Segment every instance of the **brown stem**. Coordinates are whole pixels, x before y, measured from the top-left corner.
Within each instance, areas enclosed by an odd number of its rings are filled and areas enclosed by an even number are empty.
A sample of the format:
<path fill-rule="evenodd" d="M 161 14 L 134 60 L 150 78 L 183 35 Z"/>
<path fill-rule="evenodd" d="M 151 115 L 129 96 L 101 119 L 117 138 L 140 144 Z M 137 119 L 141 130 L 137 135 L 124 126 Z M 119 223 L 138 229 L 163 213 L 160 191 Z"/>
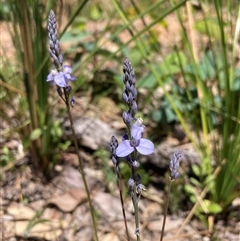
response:
<path fill-rule="evenodd" d="M 160 238 L 160 241 L 161 241 L 163 240 L 164 232 L 166 221 L 167 213 L 168 209 L 169 199 L 171 187 L 172 182 L 170 179 L 169 183 L 167 195 L 165 199 L 165 204 L 164 213 L 164 217 L 162 227 Z"/>

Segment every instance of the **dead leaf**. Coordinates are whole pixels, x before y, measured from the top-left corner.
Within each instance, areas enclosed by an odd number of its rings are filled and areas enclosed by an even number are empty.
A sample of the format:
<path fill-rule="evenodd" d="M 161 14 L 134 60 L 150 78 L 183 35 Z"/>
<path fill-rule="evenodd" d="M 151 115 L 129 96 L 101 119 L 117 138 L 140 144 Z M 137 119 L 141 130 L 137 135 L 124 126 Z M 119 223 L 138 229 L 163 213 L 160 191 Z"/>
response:
<path fill-rule="evenodd" d="M 40 238 L 45 238 L 50 240 L 54 240 L 56 238 L 61 235 L 62 231 L 60 228 L 61 224 L 59 220 L 50 220 L 44 223 L 38 223 L 34 225 L 33 226 L 29 231 L 28 236 L 36 236 Z M 15 222 L 15 230 L 16 234 L 20 236 L 24 236 L 26 234 L 27 228 L 29 224 L 29 221 L 17 221 L 19 222 Z"/>
<path fill-rule="evenodd" d="M 75 188 L 83 188 L 84 186 L 81 175 L 80 174 L 78 170 L 70 166 L 65 166 L 63 172 L 63 173 L 65 180 L 66 184 L 70 187 Z"/>
<path fill-rule="evenodd" d="M 178 217 L 177 219 L 173 219 L 172 217 L 168 217 L 167 215 L 166 221 L 165 232 L 170 232 L 172 230 L 176 230 L 180 227 L 184 220 L 183 219 Z M 147 227 L 150 231 L 157 231 L 161 230 L 162 225 L 163 217 L 161 219 L 148 222 Z"/>
<path fill-rule="evenodd" d="M 105 235 L 103 235 L 105 236 L 100 239 L 103 241 L 120 241 L 118 235 L 114 233 L 109 233 Z"/>
<path fill-rule="evenodd" d="M 146 205 L 144 205 L 144 209 L 142 209 L 142 213 L 143 212 L 141 216 L 147 219 L 152 217 L 156 217 L 160 212 L 160 205 L 158 203 L 150 202 Z"/>
<path fill-rule="evenodd" d="M 79 204 L 83 202 L 87 199 L 87 195 L 84 189 L 76 188 L 78 189 L 72 189 L 70 190 L 66 193 L 62 195 L 55 197 L 52 198 L 48 200 L 47 204 L 53 204 L 57 206 L 61 211 L 66 212 L 72 212 Z"/>
<path fill-rule="evenodd" d="M 22 205 L 23 204 L 13 203 L 8 207 L 7 212 L 7 213 L 13 216 L 15 220 L 16 219 L 32 219 L 34 217 L 35 213 L 35 211 L 30 208 L 30 207 Z"/>
<path fill-rule="evenodd" d="M 95 202 L 99 209 L 99 211 L 106 217 L 113 218 L 121 218 L 122 216 L 122 209 L 120 199 L 115 197 L 110 194 L 104 193 L 100 193 L 99 191 L 94 197 L 94 204 Z M 127 211 L 126 214 L 127 218 L 131 217 L 131 216 Z"/>

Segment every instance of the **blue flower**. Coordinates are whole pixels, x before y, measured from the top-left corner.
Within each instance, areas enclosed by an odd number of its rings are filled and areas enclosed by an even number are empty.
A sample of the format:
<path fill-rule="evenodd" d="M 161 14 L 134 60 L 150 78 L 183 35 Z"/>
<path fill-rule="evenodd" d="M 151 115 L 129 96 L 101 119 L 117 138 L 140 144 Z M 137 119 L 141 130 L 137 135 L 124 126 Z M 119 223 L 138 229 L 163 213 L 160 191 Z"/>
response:
<path fill-rule="evenodd" d="M 154 144 L 149 140 L 142 138 L 142 137 L 145 127 L 140 119 L 138 119 L 133 125 L 131 129 L 131 135 L 132 139 L 130 140 L 126 139 L 122 141 L 119 145 L 116 150 L 116 155 L 119 157 L 126 157 L 136 149 L 140 154 L 144 155 L 148 155 L 154 152 Z"/>
<path fill-rule="evenodd" d="M 51 85 L 55 85 L 55 84 L 59 86 L 60 87 L 67 87 L 69 81 L 73 81 L 77 79 L 75 78 L 77 77 L 71 76 L 72 68 L 70 66 L 66 65 L 64 66 L 63 67 L 63 71 L 58 72 L 57 70 L 52 70 L 50 74 L 47 77 L 47 82 L 50 82 Z"/>

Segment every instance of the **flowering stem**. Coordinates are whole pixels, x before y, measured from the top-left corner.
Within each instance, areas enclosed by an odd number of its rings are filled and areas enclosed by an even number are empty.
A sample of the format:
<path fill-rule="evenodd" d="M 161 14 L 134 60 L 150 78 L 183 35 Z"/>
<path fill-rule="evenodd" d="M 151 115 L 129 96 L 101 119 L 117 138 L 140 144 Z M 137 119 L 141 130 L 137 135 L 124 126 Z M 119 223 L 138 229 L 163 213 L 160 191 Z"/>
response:
<path fill-rule="evenodd" d="M 140 241 L 141 240 L 140 237 L 139 219 L 138 214 L 139 210 L 138 209 L 138 201 L 137 194 L 136 185 L 136 181 L 134 182 L 133 191 L 132 200 L 134 208 L 135 214 L 135 220 L 136 230 L 135 232 L 137 237 L 137 241 Z M 134 168 L 132 168 L 132 176 L 135 181 L 136 172 Z"/>
<path fill-rule="evenodd" d="M 95 237 L 95 241 L 98 241 L 97 228 L 94 213 L 94 211 L 90 195 L 90 192 L 87 184 L 86 177 L 84 171 L 82 158 L 81 158 L 77 140 L 75 132 L 75 130 L 71 113 L 69 101 L 69 94 L 67 93 L 65 87 L 64 89 L 64 93 L 66 101 L 65 101 L 67 108 L 69 118 L 71 127 L 74 144 L 77 156 L 78 156 L 79 167 L 79 171 L 82 177 L 84 185 L 85 190 L 87 194 L 87 197 L 91 214 L 93 225 Z"/>
<path fill-rule="evenodd" d="M 135 233 L 137 237 L 137 241 L 140 241 L 139 215 L 138 204 L 142 191 L 146 190 L 143 184 L 141 184 L 141 176 L 136 172 L 140 165 L 137 159 L 137 154 L 148 155 L 154 152 L 154 144 L 149 140 L 142 138 L 145 127 L 142 120 L 139 118 L 135 118 L 138 109 L 136 99 L 137 101 L 137 90 L 135 86 L 136 81 L 133 68 L 130 61 L 125 57 L 123 65 L 123 71 L 124 75 L 123 77 L 124 89 L 122 97 L 124 102 L 128 106 L 128 110 L 123 112 L 123 120 L 127 127 L 128 133 L 124 133 L 122 142 L 118 145 L 117 141 L 113 140 L 114 138 L 111 139 L 110 149 L 113 154 L 113 163 L 116 165 L 118 158 L 125 158 L 125 160 L 131 168 L 132 176 L 128 181 L 129 189 L 133 204 L 134 208 L 135 216 L 135 224 L 136 226 Z"/>
<path fill-rule="evenodd" d="M 164 232 L 166 221 L 167 214 L 169 201 L 170 192 L 171 188 L 172 180 L 169 180 L 168 191 L 167 190 L 167 195 L 165 199 L 165 203 L 164 201 L 165 205 L 164 212 L 164 217 L 162 227 L 161 233 L 160 240 L 161 241 L 163 240 Z"/>
<path fill-rule="evenodd" d="M 136 228 L 135 233 L 137 237 L 137 241 L 141 241 L 140 236 L 139 217 L 138 201 L 137 194 L 137 190 L 136 185 L 137 187 L 137 182 L 136 178 L 137 172 L 135 168 L 133 166 L 132 169 L 132 177 L 134 181 L 133 191 L 132 200 L 134 208 L 135 214 L 135 222 Z M 137 152 L 135 151 L 131 154 L 132 160 L 136 160 L 137 156 Z M 131 130 L 129 133 L 130 137 L 131 136 L 130 138 L 132 138 L 131 134 Z"/>
<path fill-rule="evenodd" d="M 124 219 L 125 228 L 126 230 L 127 240 L 130 241 L 130 239 L 128 229 L 126 218 L 125 210 L 124 205 L 122 190 L 121 180 L 122 180 L 120 173 L 117 174 L 118 178 L 118 184 L 120 199 L 121 201 L 122 211 Z"/>

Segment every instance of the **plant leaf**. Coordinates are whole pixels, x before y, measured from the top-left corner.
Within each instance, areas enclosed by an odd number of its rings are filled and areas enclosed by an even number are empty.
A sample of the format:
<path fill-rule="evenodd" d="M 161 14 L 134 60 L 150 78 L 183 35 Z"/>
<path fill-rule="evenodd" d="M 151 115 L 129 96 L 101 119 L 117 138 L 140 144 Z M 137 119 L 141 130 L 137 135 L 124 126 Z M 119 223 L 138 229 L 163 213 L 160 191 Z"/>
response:
<path fill-rule="evenodd" d="M 196 22 L 194 26 L 194 27 L 199 33 L 207 35 L 217 40 L 220 40 L 221 38 L 221 36 L 220 27 L 223 27 L 224 23 L 222 21 L 221 24 L 222 26 L 219 26 L 218 20 L 214 18 L 205 18 L 205 19 L 197 21 Z"/>
<path fill-rule="evenodd" d="M 42 134 L 42 129 L 38 128 L 37 128 L 33 130 L 30 137 L 31 140 L 37 140 Z"/>

